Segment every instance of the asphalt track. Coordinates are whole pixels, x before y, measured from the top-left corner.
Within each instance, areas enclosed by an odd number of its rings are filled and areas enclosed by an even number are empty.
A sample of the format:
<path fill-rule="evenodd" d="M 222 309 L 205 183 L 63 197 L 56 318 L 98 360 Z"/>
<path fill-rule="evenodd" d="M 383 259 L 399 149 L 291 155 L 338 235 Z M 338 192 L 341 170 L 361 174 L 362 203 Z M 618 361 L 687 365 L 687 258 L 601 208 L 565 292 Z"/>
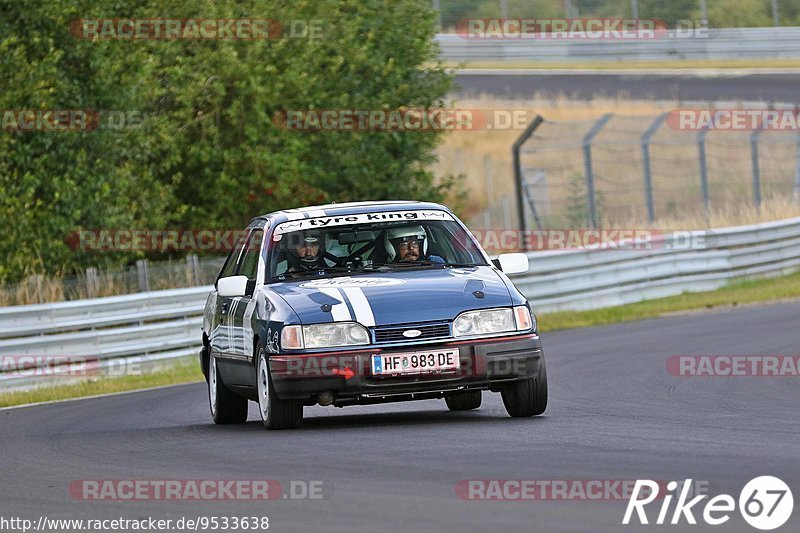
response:
<path fill-rule="evenodd" d="M 626 501 L 463 501 L 454 492 L 459 479 L 606 480 L 611 479 L 706 480 L 711 494 L 730 493 L 736 498 L 748 479 L 766 474 L 779 476 L 794 489 L 795 512 L 783 531 L 796 530 L 800 520 L 800 421 L 798 415 L 800 379 L 787 377 L 692 378 L 671 376 L 665 362 L 673 354 L 798 354 L 800 304 L 781 304 L 651 320 L 544 335 L 552 400 L 545 416 L 531 419 L 508 419 L 498 395 L 486 393 L 480 410 L 461 414 L 448 412 L 443 401 L 346 408 L 307 408 L 305 427 L 296 431 L 268 432 L 262 429 L 254 408 L 245 426 L 214 426 L 209 418 L 205 385 L 195 384 L 131 394 L 1 411 L 0 512 L 1 517 L 94 518 L 171 518 L 205 516 L 270 516 L 270 531 L 483 531 L 755 531 L 736 513 L 725 526 L 620 526 Z M 299 480 L 322 480 L 326 498 L 319 500 L 189 502 L 163 501 L 115 502 L 74 500 L 68 492 L 71 481 L 81 479 L 201 479 L 207 478 Z"/>
<path fill-rule="evenodd" d="M 552 97 L 563 96 L 586 100 L 599 97 L 688 101 L 748 101 L 794 103 L 800 102 L 800 73 L 766 73 L 730 74 L 720 70 L 710 75 L 667 73 L 604 73 L 596 71 L 592 73 L 511 73 L 505 71 L 500 73 L 484 74 L 460 74 L 455 77 L 461 96 L 491 95 L 497 97 L 529 98 L 536 94 Z"/>

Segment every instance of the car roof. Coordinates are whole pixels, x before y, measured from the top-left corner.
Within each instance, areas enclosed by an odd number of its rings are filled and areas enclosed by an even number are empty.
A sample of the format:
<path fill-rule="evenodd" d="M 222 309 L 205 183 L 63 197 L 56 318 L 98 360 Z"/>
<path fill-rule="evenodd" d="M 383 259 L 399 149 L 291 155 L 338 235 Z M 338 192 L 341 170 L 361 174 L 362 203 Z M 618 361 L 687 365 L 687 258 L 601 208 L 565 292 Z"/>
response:
<path fill-rule="evenodd" d="M 369 201 L 338 203 L 333 203 L 278 211 L 259 216 L 255 219 L 268 219 L 273 225 L 290 220 L 296 220 L 300 218 L 311 218 L 327 216 L 343 216 L 368 212 L 383 212 L 407 209 L 415 210 L 421 209 L 444 210 L 450 212 L 447 207 L 437 203 L 429 202 L 398 200 L 388 200 L 384 201 Z"/>

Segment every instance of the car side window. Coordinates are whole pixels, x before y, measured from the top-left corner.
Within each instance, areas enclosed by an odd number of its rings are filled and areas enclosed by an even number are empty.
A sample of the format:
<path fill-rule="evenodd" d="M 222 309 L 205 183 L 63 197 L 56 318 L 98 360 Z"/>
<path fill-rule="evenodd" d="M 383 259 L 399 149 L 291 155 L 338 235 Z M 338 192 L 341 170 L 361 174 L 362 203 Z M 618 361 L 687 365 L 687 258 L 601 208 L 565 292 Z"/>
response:
<path fill-rule="evenodd" d="M 229 255 L 218 278 L 233 276 L 241 254 L 245 244 L 248 230 L 245 230 L 238 238 L 231 253 Z"/>
<path fill-rule="evenodd" d="M 239 266 L 237 271 L 237 275 L 244 275 L 251 281 L 256 279 L 257 274 L 258 262 L 260 255 L 263 238 L 263 230 L 256 228 L 250 235 L 242 257 L 239 262 Z"/>

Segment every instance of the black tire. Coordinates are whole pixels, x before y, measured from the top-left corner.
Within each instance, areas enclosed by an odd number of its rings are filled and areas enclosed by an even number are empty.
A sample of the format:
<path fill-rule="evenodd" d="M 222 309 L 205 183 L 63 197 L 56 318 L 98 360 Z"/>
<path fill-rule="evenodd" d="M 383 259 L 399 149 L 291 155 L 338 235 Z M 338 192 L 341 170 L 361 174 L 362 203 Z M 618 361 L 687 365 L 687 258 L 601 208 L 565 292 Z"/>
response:
<path fill-rule="evenodd" d="M 288 429 L 301 427 L 303 419 L 303 402 L 299 400 L 282 400 L 276 395 L 271 376 L 268 356 L 264 348 L 260 346 L 256 361 L 256 385 L 259 409 L 264 427 L 271 430 Z"/>
<path fill-rule="evenodd" d="M 479 389 L 478 391 L 469 391 L 445 397 L 446 404 L 450 411 L 464 411 L 476 409 L 480 407 L 482 399 L 482 393 Z"/>
<path fill-rule="evenodd" d="M 247 422 L 248 406 L 248 400 L 237 395 L 225 386 L 219 374 L 216 359 L 209 349 L 208 387 L 209 395 L 209 403 L 213 420 L 215 424 L 238 424 Z"/>
<path fill-rule="evenodd" d="M 546 368 L 543 359 L 538 378 L 530 378 L 515 383 L 511 386 L 501 392 L 504 405 L 508 414 L 512 417 L 528 417 L 540 415 L 545 412 L 548 400 L 548 390 Z"/>

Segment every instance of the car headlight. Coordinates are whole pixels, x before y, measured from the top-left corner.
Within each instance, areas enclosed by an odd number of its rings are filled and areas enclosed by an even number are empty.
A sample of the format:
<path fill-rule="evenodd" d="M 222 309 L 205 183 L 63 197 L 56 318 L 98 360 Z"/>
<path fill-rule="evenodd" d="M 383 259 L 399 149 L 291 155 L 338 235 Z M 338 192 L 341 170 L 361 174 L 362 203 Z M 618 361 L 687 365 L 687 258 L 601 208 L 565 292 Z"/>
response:
<path fill-rule="evenodd" d="M 455 320 L 453 326 L 453 333 L 455 337 L 469 336 L 485 334 L 489 334 L 515 331 L 516 328 L 512 309 L 508 308 L 501 309 L 491 309 L 465 312 L 459 315 Z"/>
<path fill-rule="evenodd" d="M 323 348 L 345 346 L 366 345 L 370 343 L 368 331 L 360 324 L 353 322 L 316 324 L 300 326 L 284 326 L 281 337 L 283 348 L 293 349 L 312 348 Z"/>

